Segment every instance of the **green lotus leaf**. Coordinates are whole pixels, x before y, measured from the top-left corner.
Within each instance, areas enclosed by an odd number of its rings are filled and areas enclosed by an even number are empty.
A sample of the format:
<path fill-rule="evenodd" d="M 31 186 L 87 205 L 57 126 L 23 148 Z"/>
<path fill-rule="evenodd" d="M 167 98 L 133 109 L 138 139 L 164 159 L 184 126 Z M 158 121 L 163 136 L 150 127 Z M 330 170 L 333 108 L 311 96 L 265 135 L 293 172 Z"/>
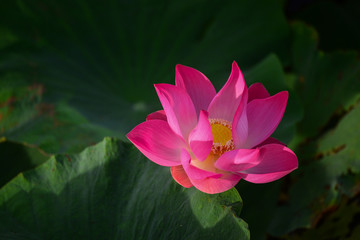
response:
<path fill-rule="evenodd" d="M 172 178 L 168 168 L 158 166 L 146 159 L 133 147 L 128 144 L 112 138 L 105 138 L 102 142 L 86 149 L 79 154 L 54 155 L 47 161 L 34 169 L 21 173 L 15 178 L 0 189 L 0 239 L 7 239 L 80 239 L 233 239 L 250 239 L 247 224 L 239 217 L 242 201 L 237 191 L 233 189 L 220 194 L 210 195 L 200 192 L 194 188 L 186 189 L 177 184 Z"/>

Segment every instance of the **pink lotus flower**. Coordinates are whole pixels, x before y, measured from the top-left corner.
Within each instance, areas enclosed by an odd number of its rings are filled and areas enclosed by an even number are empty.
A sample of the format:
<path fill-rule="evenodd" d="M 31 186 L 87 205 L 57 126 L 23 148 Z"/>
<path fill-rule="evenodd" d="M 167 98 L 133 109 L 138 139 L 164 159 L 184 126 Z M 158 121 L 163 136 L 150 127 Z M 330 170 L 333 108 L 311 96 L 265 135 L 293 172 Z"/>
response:
<path fill-rule="evenodd" d="M 235 186 L 242 179 L 255 183 L 267 183 L 281 178 L 298 167 L 298 161 L 296 155 L 279 141 L 270 137 L 283 117 L 288 98 L 288 91 L 283 91 L 271 96 L 261 83 L 256 83 L 247 88 L 242 74 L 235 61 L 232 66 L 232 72 L 227 82 L 217 94 L 209 79 L 200 72 L 192 68 L 180 65 L 176 65 L 176 85 L 164 84 L 156 84 L 155 88 L 164 109 L 148 115 L 147 121 L 136 126 L 127 136 L 130 141 L 148 158 L 159 165 L 171 167 L 171 173 L 175 181 L 187 188 L 194 186 L 203 192 L 212 194 L 223 192 Z"/>

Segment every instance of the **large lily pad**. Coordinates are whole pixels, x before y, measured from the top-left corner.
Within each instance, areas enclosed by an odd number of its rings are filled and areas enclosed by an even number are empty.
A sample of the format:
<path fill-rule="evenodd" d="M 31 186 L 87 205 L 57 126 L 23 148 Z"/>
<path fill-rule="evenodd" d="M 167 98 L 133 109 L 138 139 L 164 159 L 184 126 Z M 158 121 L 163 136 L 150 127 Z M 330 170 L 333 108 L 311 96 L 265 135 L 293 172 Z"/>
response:
<path fill-rule="evenodd" d="M 360 106 L 357 106 L 343 118 L 334 130 L 330 132 L 320 139 L 318 148 L 314 158 L 311 162 L 299 169 L 297 180 L 291 188 L 289 192 L 289 196 L 290 200 L 288 204 L 278 209 L 270 228 L 271 233 L 275 235 L 281 235 L 298 228 L 314 226 L 322 213 L 333 207 L 338 205 L 342 196 L 346 195 L 352 197 L 358 194 L 359 178 L 354 176 L 358 176 L 360 172 L 360 166 L 359 159 L 360 153 L 359 149 L 360 119 Z"/>
<path fill-rule="evenodd" d="M 22 80 L 21 76 L 10 74 L 3 78 L 0 78 L 0 112 L 0 137 L 4 139 L 37 147 L 47 153 L 55 153 L 66 152 L 68 153 L 77 152 L 89 145 L 94 144 L 99 141 L 105 136 L 116 136 L 116 134 L 104 128 L 92 124 L 73 108 L 64 103 L 51 104 L 42 102 L 43 89 L 43 85 L 27 85 L 26 81 Z M 0 173 L 8 171 L 1 167 Z"/>
<path fill-rule="evenodd" d="M 258 231 L 254 235 L 259 239 L 264 239 L 266 231 L 273 235 L 280 236 L 299 228 L 314 227 L 322 214 L 330 208 L 338 206 L 340 200 L 344 194 L 353 197 L 359 182 L 354 178 L 349 179 L 348 169 L 356 175 L 359 167 L 357 151 L 359 131 L 358 126 L 360 120 L 359 110 L 355 109 L 339 123 L 335 131 L 329 133 L 318 141 L 320 136 L 336 125 L 336 120 L 341 118 L 342 114 L 352 108 L 360 91 L 358 84 L 359 72 L 359 63 L 354 52 L 348 52 L 324 53 L 317 50 L 317 34 L 313 29 L 303 24 L 297 22 L 292 25 L 295 34 L 293 49 L 294 70 L 300 76 L 288 75 L 287 85 L 299 93 L 300 102 L 304 104 L 304 120 L 299 123 L 295 142 L 295 149 L 299 159 L 299 169 L 295 171 L 288 177 L 277 183 L 268 184 L 264 186 L 241 184 L 237 186 L 247 207 L 244 211 L 244 217 L 248 222 L 250 227 L 256 224 Z M 303 141 L 300 146 L 296 146 L 299 141 Z M 266 201 L 258 195 L 266 196 Z M 290 111 L 296 111 L 297 108 L 290 108 Z"/>
<path fill-rule="evenodd" d="M 306 140 L 297 149 L 300 165 L 299 169 L 293 174 L 294 184 L 288 188 L 283 205 L 277 209 L 268 230 L 273 235 L 280 236 L 299 228 L 310 228 L 316 226 L 318 220 L 327 210 L 337 206 L 344 195 L 353 196 L 356 192 L 355 188 L 358 183 L 354 177 L 352 181 L 343 181 L 353 174 L 358 174 L 358 143 L 360 115 L 359 107 L 357 107 L 341 119 L 342 115 L 354 107 L 360 91 L 359 79 L 360 75 L 360 64 L 356 57 L 356 52 L 344 52 L 324 53 L 316 49 L 318 39 L 315 30 L 297 21 L 292 27 L 295 35 L 293 49 L 294 70 L 299 76 L 295 85 L 301 100 L 304 104 L 304 118 L 298 126 L 298 139 Z M 331 129 L 337 124 L 336 130 Z"/>
<path fill-rule="evenodd" d="M 0 11 L 0 22 L 7 37 L 1 55 L 0 71 L 22 72 L 31 77 L 26 81 L 43 83 L 45 90 L 45 102 L 52 101 L 65 100 L 91 121 L 123 134 L 142 121 L 148 113 L 160 107 L 153 87 L 153 83 L 164 82 L 174 83 L 174 66 L 179 63 L 195 67 L 208 75 L 218 88 L 224 84 L 230 72 L 231 61 L 236 60 L 242 69 L 248 69 L 271 52 L 275 52 L 285 61 L 289 62 L 287 47 L 290 42 L 290 32 L 279 2 L 264 0 L 260 2 L 246 1 L 195 1 L 191 0 L 179 1 L 106 1 L 99 5 L 97 1 L 40 1 L 16 1 L 8 0 L 3 2 Z"/>
<path fill-rule="evenodd" d="M 299 22 L 293 24 L 294 39 L 293 48 L 293 57 L 294 71 L 298 76 L 296 89 L 304 106 L 304 119 L 299 125 L 299 133 L 304 137 L 314 137 L 322 131 L 327 130 L 328 124 L 331 118 L 353 103 L 355 99 L 359 97 L 360 87 L 360 62 L 357 58 L 358 53 L 354 51 L 350 51 L 344 52 L 340 51 L 331 53 L 324 53 L 316 49 L 318 42 L 318 36 L 315 30 Z"/>
<path fill-rule="evenodd" d="M 170 174 L 169 169 L 155 164 L 143 157 L 135 148 L 116 139 L 106 138 L 102 142 L 85 150 L 79 154 L 53 156 L 46 162 L 35 169 L 20 174 L 0 190 L 0 238 L 9 239 L 43 239 L 185 239 L 249 239 L 249 232 L 246 223 L 238 217 L 242 205 L 242 201 L 235 188 L 221 194 L 209 195 L 192 188 L 186 189 L 175 183 Z"/>

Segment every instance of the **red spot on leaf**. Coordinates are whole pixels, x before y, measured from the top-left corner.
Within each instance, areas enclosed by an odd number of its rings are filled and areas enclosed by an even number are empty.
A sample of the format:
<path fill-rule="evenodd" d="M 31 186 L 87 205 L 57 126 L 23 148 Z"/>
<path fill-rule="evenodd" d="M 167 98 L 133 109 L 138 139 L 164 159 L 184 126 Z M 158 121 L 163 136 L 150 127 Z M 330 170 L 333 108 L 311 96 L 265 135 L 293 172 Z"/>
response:
<path fill-rule="evenodd" d="M 11 106 L 16 100 L 17 99 L 13 96 L 9 97 L 5 102 L 0 103 L 0 108 L 7 106 Z"/>
<path fill-rule="evenodd" d="M 302 85 L 305 81 L 305 80 L 304 76 L 299 76 L 299 81 Z"/>
<path fill-rule="evenodd" d="M 51 117 L 54 117 L 55 112 L 55 108 L 53 104 L 42 103 L 37 106 L 35 107 L 37 107 L 38 115 L 47 115 Z"/>
<path fill-rule="evenodd" d="M 44 89 L 43 85 L 35 83 L 27 87 L 27 88 L 31 93 L 36 95 L 38 96 L 42 96 L 42 95 L 44 91 Z"/>
<path fill-rule="evenodd" d="M 66 157 L 69 163 L 70 162 L 72 161 L 68 154 L 65 154 Z"/>

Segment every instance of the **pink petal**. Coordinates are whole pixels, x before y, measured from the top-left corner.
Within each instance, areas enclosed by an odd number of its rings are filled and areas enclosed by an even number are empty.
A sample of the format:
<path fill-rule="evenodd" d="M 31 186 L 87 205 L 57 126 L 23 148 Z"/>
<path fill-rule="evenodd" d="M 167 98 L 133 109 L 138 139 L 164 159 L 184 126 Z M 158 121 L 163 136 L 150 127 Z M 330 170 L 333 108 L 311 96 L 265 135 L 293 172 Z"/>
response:
<path fill-rule="evenodd" d="M 160 120 L 150 120 L 142 123 L 136 126 L 132 131 L 127 134 L 127 138 L 148 158 L 154 162 L 160 165 L 165 166 L 176 166 L 181 164 L 181 149 L 186 146 L 182 139 L 172 131 L 167 122 Z"/>
<path fill-rule="evenodd" d="M 176 182 L 183 186 L 183 187 L 188 188 L 192 187 L 193 185 L 190 181 L 187 175 L 182 166 L 183 165 L 181 165 L 177 166 L 171 167 L 171 172 L 172 176 Z"/>
<path fill-rule="evenodd" d="M 251 148 L 259 144 L 265 140 L 273 133 L 280 122 L 284 114 L 288 98 L 288 91 L 284 91 L 268 98 L 262 99 L 256 99 L 250 102 L 247 106 L 248 132 L 248 138 L 243 148 Z"/>
<path fill-rule="evenodd" d="M 268 138 L 264 141 L 255 147 L 259 147 L 269 144 L 279 144 L 285 146 L 287 145 L 278 140 L 274 138 L 270 137 Z"/>
<path fill-rule="evenodd" d="M 198 124 L 190 134 L 189 137 L 189 144 L 192 151 L 197 159 L 201 161 L 205 160 L 209 154 L 212 148 L 213 142 L 213 138 L 212 133 L 211 126 L 208 119 L 208 113 L 202 110 L 200 113 Z"/>
<path fill-rule="evenodd" d="M 220 174 L 204 170 L 203 170 L 192 165 L 191 164 L 191 157 L 189 153 L 184 149 L 182 149 L 181 156 L 181 163 L 186 173 L 190 180 L 190 181 L 195 180 L 199 180 L 204 179 L 210 177 L 218 178 L 222 176 L 222 174 Z"/>
<path fill-rule="evenodd" d="M 193 103 L 186 91 L 182 89 L 172 85 L 168 84 L 156 84 L 155 87 L 156 90 L 167 117 L 167 120 L 172 130 L 178 135 L 183 137 L 186 142 L 188 137 L 190 132 L 196 125 L 197 121 L 197 117 Z"/>
<path fill-rule="evenodd" d="M 266 89 L 263 85 L 262 83 L 255 83 L 251 85 L 248 90 L 248 102 L 249 102 L 255 99 L 261 99 L 270 97 L 270 95 Z"/>
<path fill-rule="evenodd" d="M 181 158 L 182 164 L 185 171 L 192 184 L 198 189 L 206 193 L 213 194 L 223 192 L 230 189 L 236 185 L 241 178 L 241 176 L 229 173 L 221 174 L 207 171 L 203 170 L 191 165 L 191 158 L 188 152 L 184 148 L 182 151 Z"/>
<path fill-rule="evenodd" d="M 255 166 L 261 161 L 260 154 L 260 150 L 258 149 L 238 149 L 231 151 L 227 152 L 220 156 L 220 158 L 216 161 L 215 166 L 216 168 L 227 171 L 234 172 L 242 171 Z"/>
<path fill-rule="evenodd" d="M 196 113 L 199 114 L 201 110 L 207 110 L 210 103 L 216 94 L 215 88 L 213 86 L 206 76 L 197 70 L 190 67 L 185 66 L 181 65 L 176 65 L 176 76 L 175 78 L 176 84 L 179 88 L 183 88 L 188 94 L 192 100 L 195 107 Z"/>
<path fill-rule="evenodd" d="M 226 120 L 232 123 L 235 113 L 237 110 L 242 99 L 243 94 L 247 89 L 243 76 L 236 62 L 233 62 L 232 67 L 232 71 L 230 76 L 228 80 L 224 86 L 214 98 L 210 104 L 208 112 L 209 112 L 209 118 L 222 119 Z"/>
<path fill-rule="evenodd" d="M 232 122 L 232 134 L 235 148 L 237 149 L 242 148 L 246 141 L 248 136 L 248 122 L 246 110 L 247 96 L 247 91 L 244 91 L 242 99 L 236 112 L 234 118 Z"/>
<path fill-rule="evenodd" d="M 161 120 L 167 121 L 167 118 L 164 110 L 160 110 L 155 112 L 154 112 L 148 115 L 146 119 L 147 121 L 152 120 L 156 120 L 154 119 Z"/>
<path fill-rule="evenodd" d="M 230 173 L 220 178 L 216 178 L 210 177 L 205 179 L 199 180 L 191 179 L 192 184 L 198 189 L 203 192 L 210 194 L 214 194 L 224 192 L 230 189 L 236 185 L 240 180 L 241 176 L 234 174 L 230 174 Z"/>
<path fill-rule="evenodd" d="M 265 183 L 269 182 L 274 181 L 286 175 L 294 170 L 298 167 L 298 160 L 295 154 L 288 148 L 282 145 L 276 144 L 268 144 L 260 147 L 262 158 L 261 162 L 257 165 L 253 167 L 241 172 L 243 178 L 247 181 L 255 183 Z"/>

